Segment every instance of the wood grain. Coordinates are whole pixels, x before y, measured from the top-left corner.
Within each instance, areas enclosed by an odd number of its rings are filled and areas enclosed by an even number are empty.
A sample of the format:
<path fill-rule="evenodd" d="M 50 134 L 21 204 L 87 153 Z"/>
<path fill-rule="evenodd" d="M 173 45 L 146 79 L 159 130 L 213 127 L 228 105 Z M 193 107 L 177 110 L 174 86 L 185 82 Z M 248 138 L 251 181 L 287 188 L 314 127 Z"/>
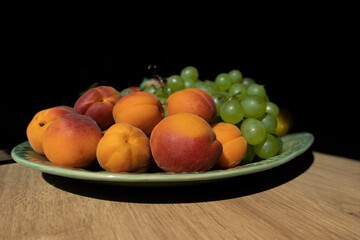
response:
<path fill-rule="evenodd" d="M 286 164 L 268 171 L 209 184 L 170 188 L 135 188 L 101 185 L 44 174 L 15 163 L 0 164 L 0 239 L 360 239 L 360 165 L 359 161 L 319 153 L 308 152 Z"/>

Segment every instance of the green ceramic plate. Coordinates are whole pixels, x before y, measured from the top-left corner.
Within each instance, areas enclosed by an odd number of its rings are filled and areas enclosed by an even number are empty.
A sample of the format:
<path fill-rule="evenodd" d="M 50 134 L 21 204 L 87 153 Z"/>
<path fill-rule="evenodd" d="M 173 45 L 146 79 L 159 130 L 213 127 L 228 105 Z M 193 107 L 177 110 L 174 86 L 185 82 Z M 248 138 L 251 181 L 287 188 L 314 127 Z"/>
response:
<path fill-rule="evenodd" d="M 311 133 L 296 133 L 282 137 L 283 145 L 283 150 L 281 154 L 265 160 L 244 165 L 237 166 L 233 168 L 224 170 L 211 170 L 206 172 L 186 173 L 167 173 L 163 172 L 153 173 L 114 173 L 103 171 L 98 171 L 76 168 L 67 168 L 58 166 L 50 162 L 45 156 L 38 154 L 32 149 L 27 141 L 16 146 L 11 153 L 12 158 L 17 162 L 28 167 L 47 173 L 60 176 L 97 182 L 123 185 L 144 186 L 178 185 L 199 183 L 217 180 L 264 171 L 281 165 L 302 154 L 312 145 L 314 138 Z"/>

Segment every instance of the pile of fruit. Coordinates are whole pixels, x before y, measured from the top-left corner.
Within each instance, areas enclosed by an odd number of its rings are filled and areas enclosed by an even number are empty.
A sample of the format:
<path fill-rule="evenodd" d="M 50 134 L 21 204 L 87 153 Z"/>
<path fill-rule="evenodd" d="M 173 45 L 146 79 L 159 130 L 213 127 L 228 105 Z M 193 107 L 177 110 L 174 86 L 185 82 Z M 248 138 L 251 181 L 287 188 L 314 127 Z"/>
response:
<path fill-rule="evenodd" d="M 103 169 L 113 172 L 147 172 L 151 167 L 168 172 L 196 172 L 214 169 L 227 169 L 238 165 L 269 158 L 280 153 L 282 144 L 279 136 L 288 132 L 278 128 L 279 110 L 277 105 L 270 101 L 264 86 L 257 84 L 252 78 L 244 78 L 239 70 L 219 74 L 214 81 L 206 80 L 199 80 L 199 72 L 194 66 L 188 66 L 181 71 L 179 75 L 172 75 L 165 79 L 160 77 L 144 80 L 139 87 L 129 87 L 119 92 L 115 88 L 108 86 L 93 87 L 82 94 L 72 107 L 58 106 L 43 110 L 37 113 L 28 125 L 27 136 L 30 144 L 35 151 L 46 156 L 50 161 L 61 166 L 84 168 L 97 161 Z"/>

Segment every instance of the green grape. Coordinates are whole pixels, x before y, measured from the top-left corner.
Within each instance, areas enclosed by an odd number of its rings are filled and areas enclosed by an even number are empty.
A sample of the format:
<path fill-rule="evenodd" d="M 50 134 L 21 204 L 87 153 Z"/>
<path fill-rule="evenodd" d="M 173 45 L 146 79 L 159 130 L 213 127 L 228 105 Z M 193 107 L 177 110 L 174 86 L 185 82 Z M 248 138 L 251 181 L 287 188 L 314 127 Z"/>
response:
<path fill-rule="evenodd" d="M 210 95 L 211 95 L 215 94 L 215 90 L 211 87 L 205 84 L 201 85 L 203 86 L 197 87 L 197 88 L 201 89 L 208 93 Z"/>
<path fill-rule="evenodd" d="M 163 106 L 165 106 L 167 98 L 166 96 L 162 95 L 160 96 L 158 96 L 158 98 Z"/>
<path fill-rule="evenodd" d="M 198 79 L 199 73 L 197 69 L 195 67 L 191 66 L 188 66 L 183 69 L 182 70 L 180 74 L 180 76 L 184 79 L 193 79 L 191 80 L 197 81 Z"/>
<path fill-rule="evenodd" d="M 163 96 L 167 95 L 166 94 L 164 88 L 160 86 L 156 86 L 156 90 L 153 94 L 158 97 Z"/>
<path fill-rule="evenodd" d="M 279 146 L 278 154 L 280 154 L 282 151 L 283 147 L 283 143 L 281 137 L 274 135 L 276 138 L 278 142 Z"/>
<path fill-rule="evenodd" d="M 240 130 L 243 137 L 244 137 L 248 144 L 255 145 L 259 144 L 264 141 L 264 140 L 266 136 L 266 131 L 264 125 L 259 120 L 252 118 L 248 118 L 241 123 Z"/>
<path fill-rule="evenodd" d="M 219 88 L 219 90 L 224 91 L 228 90 L 231 86 L 232 84 L 232 80 L 230 76 L 228 74 L 224 73 L 221 73 L 215 78 L 215 82 Z"/>
<path fill-rule="evenodd" d="M 240 165 L 243 165 L 253 162 L 254 158 L 255 158 L 256 154 L 252 145 L 247 144 L 247 150 L 245 155 L 243 159 L 241 160 Z"/>
<path fill-rule="evenodd" d="M 248 95 L 255 95 L 265 98 L 267 96 L 266 93 L 265 89 L 263 85 L 255 84 L 256 83 L 252 84 L 248 87 L 247 91 Z"/>
<path fill-rule="evenodd" d="M 167 86 L 172 90 L 170 91 L 175 92 L 181 90 L 185 88 L 185 84 L 183 78 L 178 75 L 173 75 L 169 77 L 167 81 Z"/>
<path fill-rule="evenodd" d="M 246 118 L 258 118 L 262 116 L 265 113 L 266 109 L 266 101 L 262 97 L 254 95 L 247 95 L 241 102 L 242 107 Z"/>
<path fill-rule="evenodd" d="M 218 92 L 216 93 L 212 95 L 211 95 L 214 101 L 216 108 L 217 112 L 217 116 L 220 116 L 220 109 L 223 104 L 223 103 L 227 101 L 227 96 L 221 92 Z"/>
<path fill-rule="evenodd" d="M 219 87 L 217 85 L 214 81 L 206 80 L 204 81 L 204 85 L 211 87 L 213 90 L 217 92 L 220 91 Z"/>
<path fill-rule="evenodd" d="M 166 106 L 166 100 L 165 98 L 165 103 L 163 104 L 162 104 L 164 111 L 164 117 L 168 117 L 167 104 Z"/>
<path fill-rule="evenodd" d="M 152 94 L 157 96 L 158 97 L 163 96 L 161 95 L 166 95 L 165 89 L 161 86 L 155 85 L 150 85 L 146 87 L 142 90 L 144 91 Z"/>
<path fill-rule="evenodd" d="M 216 90 L 212 89 L 214 88 L 208 84 L 207 85 L 205 81 L 199 81 L 201 80 L 197 81 L 196 82 L 196 88 L 202 89 L 203 90 L 209 94 L 210 95 L 211 95 L 215 94 Z"/>
<path fill-rule="evenodd" d="M 247 87 L 248 87 L 252 84 L 256 83 L 254 79 L 246 77 L 247 78 L 243 78 L 243 83 L 241 84 L 243 84 Z"/>
<path fill-rule="evenodd" d="M 172 93 L 171 89 L 166 85 L 164 88 L 164 95 L 166 96 L 170 96 Z"/>
<path fill-rule="evenodd" d="M 196 83 L 193 79 L 187 78 L 184 79 L 184 84 L 185 88 L 196 88 Z"/>
<path fill-rule="evenodd" d="M 273 116 L 277 117 L 279 113 L 279 108 L 275 103 L 271 102 L 267 102 L 266 105 L 266 112 L 273 115 Z"/>
<path fill-rule="evenodd" d="M 144 91 L 152 94 L 156 94 L 155 93 L 157 90 L 157 86 L 153 85 L 150 85 L 144 89 Z"/>
<path fill-rule="evenodd" d="M 266 102 L 269 102 L 270 100 L 267 94 L 266 94 L 264 98 Z"/>
<path fill-rule="evenodd" d="M 267 133 L 274 133 L 276 129 L 277 125 L 277 121 L 276 117 L 271 114 L 265 113 L 259 120 L 262 122 L 265 128 Z"/>
<path fill-rule="evenodd" d="M 196 88 L 201 88 L 205 85 L 204 81 L 198 80 L 200 81 L 196 81 Z"/>
<path fill-rule="evenodd" d="M 123 89 L 120 93 L 121 97 L 122 97 L 130 93 L 134 92 L 134 90 L 130 88 L 127 88 Z"/>
<path fill-rule="evenodd" d="M 244 116 L 241 106 L 239 102 L 234 100 L 229 100 L 222 104 L 222 105 L 220 108 L 220 115 L 223 121 L 228 123 L 235 124 L 239 123 L 243 118 Z"/>
<path fill-rule="evenodd" d="M 234 83 L 230 88 L 228 92 L 229 92 L 229 96 L 233 96 L 238 99 L 243 99 L 247 94 L 247 90 L 245 86 L 243 84 L 239 83 Z"/>
<path fill-rule="evenodd" d="M 231 78 L 232 79 L 232 83 L 242 83 L 243 79 L 243 75 L 242 74 L 239 70 L 235 69 L 231 70 L 228 74 Z"/>
<path fill-rule="evenodd" d="M 278 154 L 279 150 L 279 143 L 276 137 L 268 133 L 264 141 L 254 146 L 254 150 L 257 156 L 258 156 L 263 159 L 266 159 L 274 156 Z"/>
<path fill-rule="evenodd" d="M 227 91 L 217 91 L 215 94 L 219 93 L 220 94 L 224 96 L 228 99 L 230 97 Z"/>

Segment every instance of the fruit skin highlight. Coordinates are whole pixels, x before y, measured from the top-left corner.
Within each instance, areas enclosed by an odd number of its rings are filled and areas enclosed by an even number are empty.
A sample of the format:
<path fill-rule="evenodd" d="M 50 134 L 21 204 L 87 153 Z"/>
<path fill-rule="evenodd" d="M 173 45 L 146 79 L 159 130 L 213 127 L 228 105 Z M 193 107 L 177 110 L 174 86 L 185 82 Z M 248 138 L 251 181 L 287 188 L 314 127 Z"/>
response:
<path fill-rule="evenodd" d="M 235 125 L 228 123 L 221 122 L 213 125 L 212 124 L 212 128 L 215 133 L 218 140 L 222 143 L 223 149 L 222 153 L 220 157 L 215 166 L 217 168 L 225 169 L 229 168 L 234 167 L 239 164 L 244 157 L 246 153 L 247 147 L 247 143 L 244 137 L 242 137 L 239 128 Z"/>
<path fill-rule="evenodd" d="M 152 154 L 157 165 L 164 171 L 177 173 L 182 172 L 196 172 L 209 170 L 216 163 L 222 152 L 222 145 L 216 138 L 216 136 L 210 125 L 202 118 L 194 114 L 188 113 L 179 113 L 165 118 L 154 128 L 150 138 L 150 143 Z"/>
<path fill-rule="evenodd" d="M 65 114 L 57 118 L 46 130 L 43 139 L 43 148 L 45 156 L 52 162 L 58 165 L 68 167 L 87 167 L 96 160 L 96 148 L 99 141 L 103 135 L 101 130 L 93 119 L 87 116 L 75 113 L 68 113 L 70 114 Z"/>
<path fill-rule="evenodd" d="M 158 124 L 164 117 L 164 109 L 159 99 L 153 94 L 141 91 L 130 93 L 121 98 L 115 105 L 113 109 L 113 117 L 116 123 L 127 123 L 131 125 L 141 129 L 146 135 L 150 135 L 151 132 L 157 123 Z"/>
<path fill-rule="evenodd" d="M 166 101 L 167 111 L 169 115 L 173 115 L 179 113 L 191 113 L 199 116 L 206 120 L 209 124 L 213 120 L 214 120 L 217 114 L 216 106 L 214 101 L 210 95 L 206 92 L 200 89 L 196 88 L 188 88 L 176 92 L 170 95 Z"/>
<path fill-rule="evenodd" d="M 117 90 L 112 87 L 108 86 L 98 86 L 87 91 L 82 95 L 78 99 L 75 103 L 74 108 L 75 112 L 81 114 L 88 116 L 95 120 L 99 127 L 103 130 L 114 124 L 114 120 L 112 115 L 112 111 L 115 104 L 120 98 L 120 94 Z"/>
<path fill-rule="evenodd" d="M 101 167 L 107 171 L 116 172 L 135 172 L 139 173 L 146 172 L 153 162 L 148 138 L 142 130 L 126 123 L 118 123 L 111 126 L 106 132 L 103 138 L 99 142 L 97 148 L 97 159 Z"/>
<path fill-rule="evenodd" d="M 55 106 L 57 107 L 53 107 L 46 109 L 42 110 L 35 114 L 33 118 L 28 125 L 26 130 L 26 134 L 29 142 L 31 146 L 36 152 L 40 154 L 44 154 L 43 147 L 43 136 L 46 130 L 50 125 L 53 121 L 54 121 L 60 116 L 64 114 L 71 113 L 74 111 L 73 108 L 66 106 Z"/>

